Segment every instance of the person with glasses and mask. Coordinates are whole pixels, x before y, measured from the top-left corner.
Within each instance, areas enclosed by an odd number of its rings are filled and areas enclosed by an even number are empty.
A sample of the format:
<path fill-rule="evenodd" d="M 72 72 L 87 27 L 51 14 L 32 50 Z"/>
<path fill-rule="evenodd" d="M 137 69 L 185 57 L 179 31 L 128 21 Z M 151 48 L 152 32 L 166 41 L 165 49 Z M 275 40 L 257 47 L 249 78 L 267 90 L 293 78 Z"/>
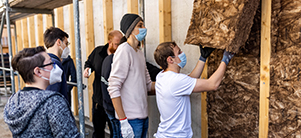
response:
<path fill-rule="evenodd" d="M 52 59 L 52 61 L 56 63 L 59 67 L 59 68 L 63 70 L 63 74 L 61 76 L 62 81 L 48 86 L 47 89 L 48 90 L 56 91 L 61 93 L 67 100 L 70 107 L 71 105 L 71 92 L 68 92 L 67 87 L 66 77 L 65 72 L 63 69 L 62 63 L 62 59 L 67 58 L 70 52 L 70 50 L 68 46 L 69 45 L 68 38 L 69 37 L 67 33 L 58 28 L 53 27 L 49 27 L 44 33 L 44 43 L 47 49 L 49 55 Z"/>
<path fill-rule="evenodd" d="M 4 113 L 4 120 L 12 133 L 13 137 L 69 137 L 71 138 L 80 137 L 75 121 L 68 103 L 62 94 L 54 91 L 46 90 L 47 86 L 61 81 L 60 75 L 62 74 L 62 70 L 58 66 L 45 51 L 44 47 L 40 46 L 35 48 L 26 48 L 16 54 L 12 60 L 12 66 L 15 71 L 18 71 L 25 83 L 25 87 L 21 90 L 11 96 L 5 106 Z"/>
<path fill-rule="evenodd" d="M 154 53 L 154 57 L 157 64 L 161 66 L 163 70 L 157 75 L 155 87 L 156 91 L 156 98 L 157 104 L 160 114 L 160 123 L 156 133 L 155 137 L 159 138 L 168 137 L 191 138 L 193 134 L 191 126 L 191 114 L 190 95 L 194 92 L 200 92 L 216 90 L 220 84 L 222 80 L 227 66 L 234 54 L 231 53 L 225 50 L 223 56 L 221 63 L 218 68 L 209 79 L 200 79 L 207 58 L 211 53 L 215 49 L 211 48 L 204 48 L 200 46 L 201 55 L 197 64 L 191 73 L 187 75 L 180 73 L 180 71 L 186 64 L 187 60 L 185 54 L 175 42 L 165 42 L 160 44 L 159 44 Z"/>
<path fill-rule="evenodd" d="M 108 81 L 108 91 L 112 100 L 115 111 L 117 114 L 116 118 L 120 120 L 120 127 L 121 133 L 124 138 L 130 138 L 134 137 L 139 138 L 145 138 L 148 130 L 148 111 L 147 98 L 148 94 L 154 94 L 154 83 L 152 83 L 149 73 L 147 69 L 144 55 L 140 48 L 140 42 L 145 38 L 147 31 L 145 27 L 142 19 L 139 15 L 135 14 L 125 14 L 122 19 L 120 23 L 120 29 L 125 35 L 119 45 L 114 55 L 110 75 Z"/>

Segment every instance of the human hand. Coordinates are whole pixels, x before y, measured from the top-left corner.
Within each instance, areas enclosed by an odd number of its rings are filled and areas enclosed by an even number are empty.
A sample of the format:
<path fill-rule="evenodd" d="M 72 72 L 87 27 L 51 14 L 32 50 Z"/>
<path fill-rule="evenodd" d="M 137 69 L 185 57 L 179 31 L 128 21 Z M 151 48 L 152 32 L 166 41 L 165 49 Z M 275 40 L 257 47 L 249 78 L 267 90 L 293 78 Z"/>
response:
<path fill-rule="evenodd" d="M 90 73 L 89 75 L 89 69 L 91 68 L 86 68 L 83 73 L 83 74 L 85 78 L 89 78 Z"/>
<path fill-rule="evenodd" d="M 232 58 L 233 58 L 235 54 L 227 51 L 225 50 L 223 54 L 223 57 L 222 62 L 226 62 L 225 63 L 227 66 L 228 64 Z"/>
<path fill-rule="evenodd" d="M 127 119 L 123 119 L 125 120 L 120 120 L 121 132 L 123 138 L 134 138 L 134 133 L 132 128 L 130 124 L 129 124 Z"/>
<path fill-rule="evenodd" d="M 211 53 L 216 49 L 214 48 L 204 47 L 204 49 L 202 45 L 199 45 L 200 49 L 201 56 L 200 56 L 199 60 L 204 61 L 202 62 L 206 62 L 207 57 L 209 57 Z"/>

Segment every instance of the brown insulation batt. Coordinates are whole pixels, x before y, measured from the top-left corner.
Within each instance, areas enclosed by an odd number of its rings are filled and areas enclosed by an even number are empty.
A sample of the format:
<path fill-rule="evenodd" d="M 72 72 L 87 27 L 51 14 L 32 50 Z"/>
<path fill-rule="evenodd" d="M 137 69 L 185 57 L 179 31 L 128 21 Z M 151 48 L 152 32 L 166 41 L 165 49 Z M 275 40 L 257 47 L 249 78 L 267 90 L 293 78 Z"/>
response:
<path fill-rule="evenodd" d="M 269 124 L 269 134 L 268 132 L 270 138 L 279 137 L 283 138 L 286 137 L 300 137 L 301 135 L 301 86 L 300 77 L 301 61 L 300 63 L 301 55 L 282 55 L 280 56 L 276 56 L 271 59 L 271 85 L 270 93 Z"/>
<path fill-rule="evenodd" d="M 207 105 L 209 137 L 225 137 L 229 138 L 252 137 L 258 137 L 259 117 L 259 77 L 260 65 L 259 61 L 260 57 L 259 53 L 260 41 L 260 9 L 258 9 L 255 16 L 254 20 L 254 24 L 252 27 L 249 39 L 247 41 L 245 47 L 242 48 L 238 54 L 236 54 L 227 67 L 226 73 L 224 78 L 220 86 L 217 91 L 207 92 Z M 208 63 L 208 75 L 212 75 L 213 73 L 218 67 L 222 58 L 223 50 L 214 51 L 209 58 Z"/>
<path fill-rule="evenodd" d="M 269 131 L 268 135 L 270 138 L 277 137 L 301 137 L 301 85 L 300 80 L 301 58 L 301 0 L 278 0 L 273 2 L 273 9 L 272 17 L 275 17 L 274 22 L 272 22 L 272 30 L 275 32 L 272 32 L 272 42 L 273 50 L 271 61 L 271 80 L 270 95 L 269 122 Z"/>
<path fill-rule="evenodd" d="M 226 49 L 229 51 L 237 53 L 242 45 L 243 46 L 248 38 L 251 28 L 253 24 L 253 19 L 260 1 L 261 0 L 214 0 L 216 1 L 208 0 L 195 0 L 194 3 L 193 13 L 191 19 L 190 25 L 187 34 L 186 39 L 184 43 L 189 44 L 199 45 L 200 44 L 206 47 L 211 47 L 221 49 Z"/>

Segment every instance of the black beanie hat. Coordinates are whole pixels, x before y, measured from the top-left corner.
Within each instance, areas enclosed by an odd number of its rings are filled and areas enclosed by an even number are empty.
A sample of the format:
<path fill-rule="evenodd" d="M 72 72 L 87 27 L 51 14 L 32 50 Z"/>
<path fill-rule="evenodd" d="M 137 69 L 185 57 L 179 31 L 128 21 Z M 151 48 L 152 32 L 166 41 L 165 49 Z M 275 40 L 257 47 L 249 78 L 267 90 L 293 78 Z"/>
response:
<path fill-rule="evenodd" d="M 125 14 L 122 18 L 121 22 L 120 23 L 120 30 L 124 33 L 126 38 L 128 38 L 138 22 L 142 20 L 143 21 L 141 17 L 139 15 L 135 14 Z"/>

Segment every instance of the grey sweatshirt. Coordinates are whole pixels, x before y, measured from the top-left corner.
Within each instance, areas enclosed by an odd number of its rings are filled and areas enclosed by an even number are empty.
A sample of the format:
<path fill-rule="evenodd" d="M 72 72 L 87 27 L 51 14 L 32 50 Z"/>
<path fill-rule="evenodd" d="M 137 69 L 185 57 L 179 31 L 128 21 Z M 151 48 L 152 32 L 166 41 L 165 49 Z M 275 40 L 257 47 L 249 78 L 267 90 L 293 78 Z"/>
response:
<path fill-rule="evenodd" d="M 29 87 L 25 87 L 22 91 L 17 92 L 10 97 L 5 107 L 4 112 L 4 120 L 8 126 L 14 137 L 41 137 L 45 138 L 60 137 L 60 138 L 64 137 L 68 138 L 79 137 L 79 133 L 75 123 L 75 120 L 68 105 L 66 100 L 60 93 L 52 91 L 45 90 L 41 90 L 36 88 Z"/>

